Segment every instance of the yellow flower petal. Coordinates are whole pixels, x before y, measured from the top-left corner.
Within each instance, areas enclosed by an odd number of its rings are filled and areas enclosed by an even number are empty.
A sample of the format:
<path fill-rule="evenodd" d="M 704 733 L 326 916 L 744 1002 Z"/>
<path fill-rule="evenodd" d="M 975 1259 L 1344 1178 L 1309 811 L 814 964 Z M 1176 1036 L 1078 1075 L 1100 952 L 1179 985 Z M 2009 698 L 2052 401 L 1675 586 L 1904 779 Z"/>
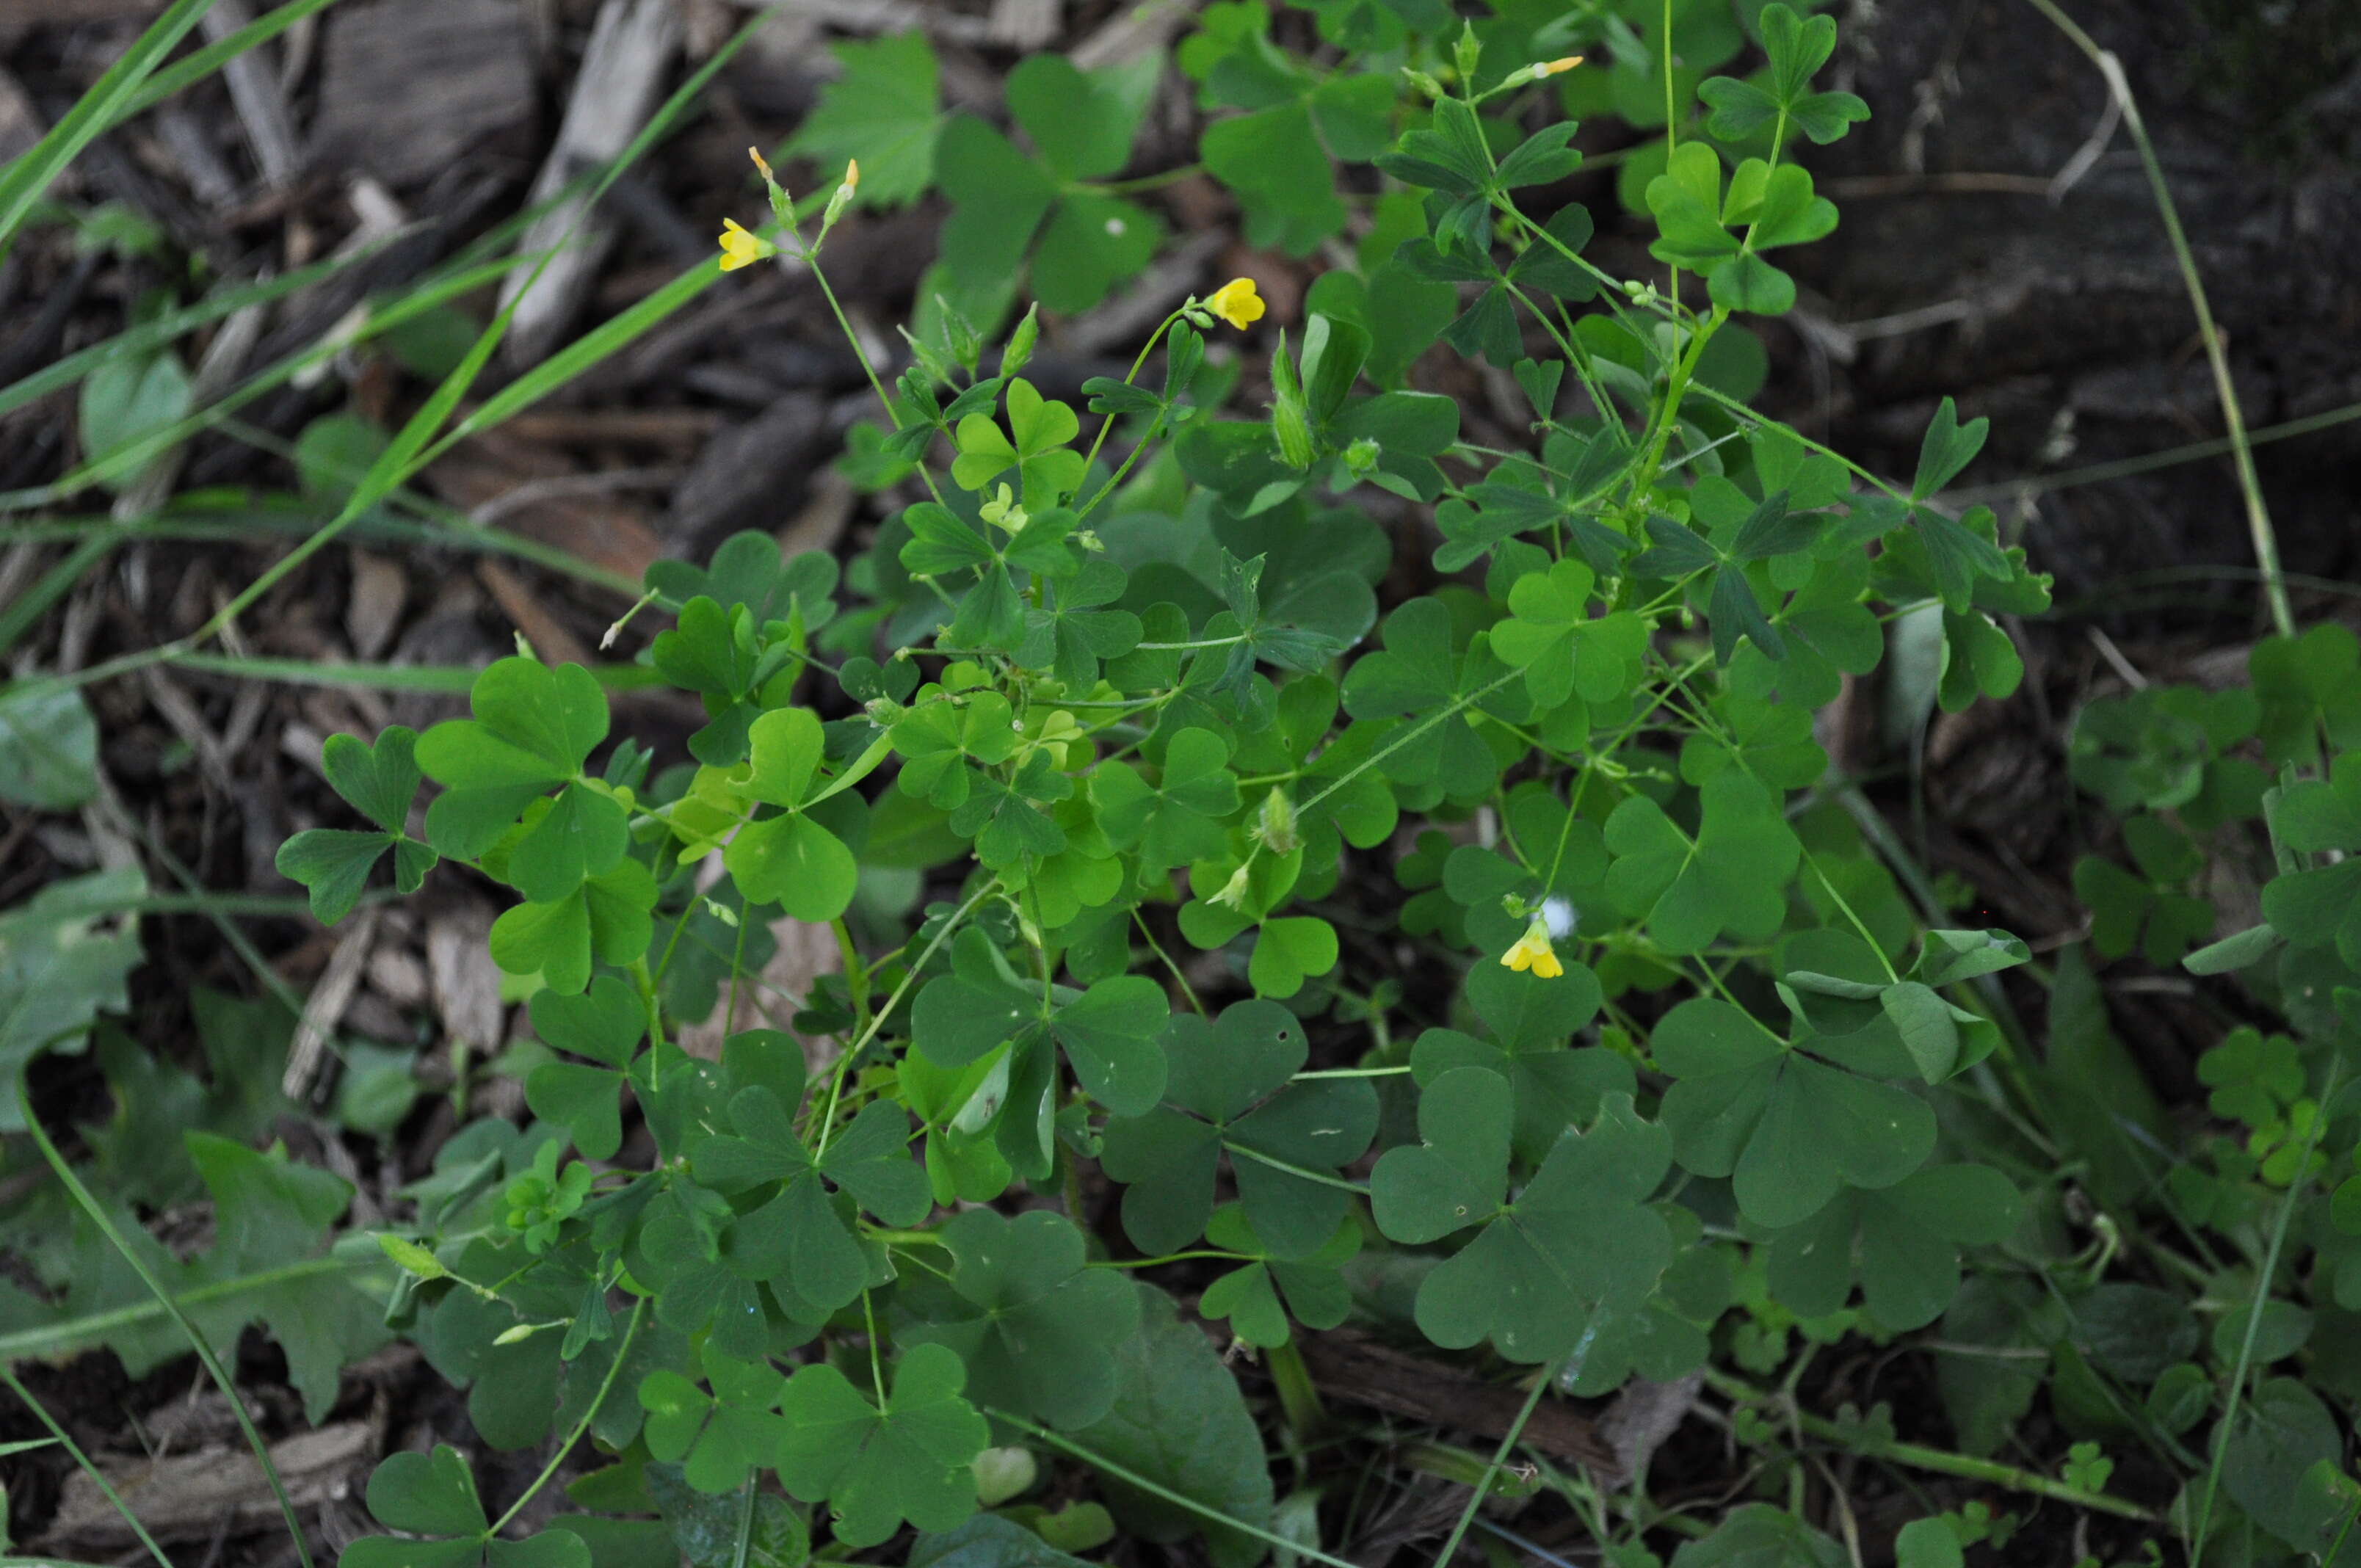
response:
<path fill-rule="evenodd" d="M 1206 308 L 1234 327 L 1242 330 L 1261 318 L 1266 313 L 1266 304 L 1258 296 L 1255 280 L 1246 277 L 1238 277 L 1224 284 L 1204 302 Z"/>
<path fill-rule="evenodd" d="M 1542 77 L 1553 76 L 1571 71 L 1582 63 L 1585 57 L 1577 55 L 1558 58 L 1535 66 L 1535 75 Z"/>
<path fill-rule="evenodd" d="M 736 270 L 762 259 L 768 250 L 767 244 L 732 219 L 724 218 L 724 231 L 718 238 L 722 253 L 719 266 L 725 271 Z"/>
<path fill-rule="evenodd" d="M 1530 970 L 1538 978 L 1555 979 L 1564 973 L 1563 965 L 1556 956 L 1545 923 L 1537 916 L 1499 960 L 1504 966 L 1520 972 Z"/>

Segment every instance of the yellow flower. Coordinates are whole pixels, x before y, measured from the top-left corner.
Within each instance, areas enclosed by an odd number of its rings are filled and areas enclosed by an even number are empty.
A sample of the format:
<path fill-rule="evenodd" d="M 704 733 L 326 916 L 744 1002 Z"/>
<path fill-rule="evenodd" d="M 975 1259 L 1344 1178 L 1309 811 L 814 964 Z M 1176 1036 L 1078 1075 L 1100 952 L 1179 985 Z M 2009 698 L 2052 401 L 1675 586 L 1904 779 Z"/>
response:
<path fill-rule="evenodd" d="M 1554 951 L 1545 920 L 1536 914 L 1523 934 L 1500 959 L 1501 965 L 1518 971 L 1530 970 L 1536 978 L 1554 979 L 1562 975 L 1565 970 Z"/>
<path fill-rule="evenodd" d="M 763 180 L 769 181 L 774 179 L 774 171 L 757 148 L 751 147 L 747 149 L 751 159 Z"/>
<path fill-rule="evenodd" d="M 1266 304 L 1257 295 L 1256 283 L 1251 278 L 1238 277 L 1224 284 L 1203 302 L 1206 308 L 1235 328 L 1243 330 L 1266 314 Z"/>
<path fill-rule="evenodd" d="M 849 159 L 845 175 L 842 183 L 847 192 L 857 192 L 860 175 L 857 159 Z"/>
<path fill-rule="evenodd" d="M 719 241 L 722 253 L 719 265 L 722 271 L 733 270 L 753 264 L 773 252 L 768 243 L 744 228 L 733 219 L 724 218 L 724 230 Z"/>
<path fill-rule="evenodd" d="M 1534 69 L 1537 77 L 1548 77 L 1569 71 L 1582 63 L 1585 56 L 1576 55 L 1560 58 L 1538 64 Z"/>

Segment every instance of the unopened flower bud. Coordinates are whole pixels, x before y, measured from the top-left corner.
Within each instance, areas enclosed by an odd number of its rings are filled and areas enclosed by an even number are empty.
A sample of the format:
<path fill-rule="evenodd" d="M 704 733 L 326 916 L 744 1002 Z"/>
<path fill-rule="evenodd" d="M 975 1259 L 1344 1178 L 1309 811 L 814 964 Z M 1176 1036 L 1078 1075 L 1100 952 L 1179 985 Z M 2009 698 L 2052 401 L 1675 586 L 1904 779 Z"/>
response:
<path fill-rule="evenodd" d="M 1291 853 L 1302 846 L 1293 803 L 1280 787 L 1273 785 L 1261 806 L 1257 829 L 1260 841 L 1274 853 L 1283 855 Z"/>

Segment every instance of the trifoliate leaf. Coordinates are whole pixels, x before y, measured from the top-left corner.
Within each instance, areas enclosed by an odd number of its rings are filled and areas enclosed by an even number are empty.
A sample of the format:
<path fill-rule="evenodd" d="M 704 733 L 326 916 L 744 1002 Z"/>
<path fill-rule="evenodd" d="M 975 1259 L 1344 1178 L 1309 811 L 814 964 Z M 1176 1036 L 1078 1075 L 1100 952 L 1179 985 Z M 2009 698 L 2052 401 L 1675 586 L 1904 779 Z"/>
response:
<path fill-rule="evenodd" d="M 1114 1350 L 1137 1330 L 1138 1292 L 1115 1271 L 1087 1267 L 1083 1234 L 1061 1215 L 1038 1209 L 1011 1219 L 990 1210 L 975 1209 L 960 1215 L 939 1232 L 955 1265 L 947 1288 L 912 1288 L 903 1299 L 917 1319 L 898 1332 L 904 1343 L 944 1345 L 956 1352 L 966 1368 L 968 1397 L 983 1405 L 1033 1416 L 1060 1428 L 1084 1427 L 1106 1415 L 1115 1396 Z"/>
<path fill-rule="evenodd" d="M 1327 1243 L 1347 1211 L 1351 1193 L 1321 1179 L 1360 1158 L 1377 1129 L 1377 1096 L 1366 1079 L 1334 1079 L 1291 1082 L 1307 1059 L 1308 1047 L 1301 1021 L 1273 1002 L 1253 1001 L 1232 1004 L 1213 1023 L 1195 1014 L 1174 1014 L 1160 1042 L 1168 1065 L 1165 1103 L 1141 1116 L 1114 1119 L 1107 1126 L 1101 1161 L 1108 1176 L 1127 1185 L 1122 1212 L 1126 1234 L 1150 1255 L 1178 1251 L 1200 1235 L 1213 1211 L 1220 1157 L 1226 1150 L 1246 1220 L 1275 1256 L 1303 1257 Z"/>
<path fill-rule="evenodd" d="M 416 764 L 445 789 L 427 811 L 428 839 L 443 853 L 471 861 L 491 847 L 536 797 L 579 776 L 588 754 L 609 733 L 609 711 L 604 693 L 588 671 L 571 663 L 553 670 L 533 658 L 511 657 L 489 665 L 478 676 L 470 695 L 474 718 L 437 724 L 415 743 Z"/>
<path fill-rule="evenodd" d="M 1596 1312 L 1634 1310 L 1675 1255 L 1665 1222 L 1642 1205 L 1670 1165 L 1672 1141 L 1662 1127 L 1640 1119 L 1628 1095 L 1607 1096 L 1598 1121 L 1587 1134 L 1569 1131 L 1553 1147 L 1535 1178 L 1510 1201 L 1508 1170 L 1514 1111 L 1509 1081 L 1486 1069 L 1468 1067 L 1444 1072 L 1420 1094 L 1420 1145 L 1389 1151 L 1371 1174 L 1371 1204 L 1378 1227 L 1392 1240 L 1421 1245 L 1475 1227 L 1477 1235 L 1420 1284 L 1415 1310 L 1421 1330 L 1438 1345 L 1463 1349 L 1488 1336 L 1503 1355 L 1519 1362 L 1549 1361 L 1571 1350 Z"/>
<path fill-rule="evenodd" d="M 886 1540 L 906 1521 L 922 1530 L 946 1530 L 974 1512 L 977 1493 L 971 1461 L 990 1443 L 989 1424 L 961 1394 L 966 1376 L 958 1354 L 939 1344 L 918 1344 L 901 1356 L 883 1406 L 873 1403 L 830 1364 L 807 1365 L 789 1379 L 780 1403 L 786 1428 L 776 1466 L 781 1482 L 793 1496 L 807 1503 L 828 1502 L 836 1538 L 849 1548 L 867 1547 Z"/>
<path fill-rule="evenodd" d="M 1678 1080 L 1666 1094 L 1661 1113 L 1681 1165 L 1700 1176 L 1732 1177 L 1740 1208 L 1752 1221 L 1773 1227 L 1795 1224 L 1819 1212 L 1843 1186 L 1888 1188 L 1919 1168 L 1934 1146 L 1935 1123 L 1927 1103 L 1904 1091 L 1826 1063 L 1782 1040 L 1739 1009 L 1717 998 L 1694 998 L 1675 1007 L 1657 1025 L 1650 1044 L 1659 1065 Z"/>

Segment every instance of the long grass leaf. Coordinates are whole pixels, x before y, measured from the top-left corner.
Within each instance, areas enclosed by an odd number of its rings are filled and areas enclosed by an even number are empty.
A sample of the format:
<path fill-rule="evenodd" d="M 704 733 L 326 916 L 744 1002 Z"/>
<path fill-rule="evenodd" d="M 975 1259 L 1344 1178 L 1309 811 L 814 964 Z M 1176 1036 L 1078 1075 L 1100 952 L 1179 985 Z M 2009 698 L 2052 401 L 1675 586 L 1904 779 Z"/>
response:
<path fill-rule="evenodd" d="M 37 1116 L 27 1083 L 20 1072 L 16 1087 L 24 1124 L 49 1165 L 74 1200 L 173 1319 L 228 1403 L 278 1502 L 302 1568 L 314 1568 L 313 1560 L 298 1515 L 280 1473 L 242 1398 L 214 1347 L 157 1277 L 145 1257 L 129 1245 L 114 1220 L 58 1150 Z"/>
<path fill-rule="evenodd" d="M 396 236 L 286 274 L 221 292 L 92 345 L 18 380 L 0 391 L 0 417 L 72 384 L 104 363 L 119 356 L 145 355 L 196 329 L 251 305 L 272 302 L 330 278 L 379 254 Z"/>
<path fill-rule="evenodd" d="M 128 1525 L 138 1541 L 161 1568 L 174 1568 L 167 1556 L 105 1475 L 16 1376 L 12 1367 L 0 1362 L 0 1379 L 37 1417 Z"/>
<path fill-rule="evenodd" d="M 285 684 L 421 693 L 465 693 L 470 689 L 482 669 L 465 665 L 398 665 L 183 653 L 168 661 L 173 667 L 201 673 Z M 589 665 L 590 674 L 608 690 L 642 689 L 662 684 L 662 676 L 652 668 L 630 663 Z"/>
<path fill-rule="evenodd" d="M 40 141 L 0 171 L 0 253 L 4 253 L 39 198 L 88 144 L 115 121 L 117 112 L 212 6 L 214 0 L 176 0 L 122 55 Z"/>
<path fill-rule="evenodd" d="M 326 8 L 337 0 L 291 0 L 283 5 L 158 71 L 131 97 L 109 125 L 120 124 L 214 73 L 236 57 L 274 38 L 298 22 Z"/>

